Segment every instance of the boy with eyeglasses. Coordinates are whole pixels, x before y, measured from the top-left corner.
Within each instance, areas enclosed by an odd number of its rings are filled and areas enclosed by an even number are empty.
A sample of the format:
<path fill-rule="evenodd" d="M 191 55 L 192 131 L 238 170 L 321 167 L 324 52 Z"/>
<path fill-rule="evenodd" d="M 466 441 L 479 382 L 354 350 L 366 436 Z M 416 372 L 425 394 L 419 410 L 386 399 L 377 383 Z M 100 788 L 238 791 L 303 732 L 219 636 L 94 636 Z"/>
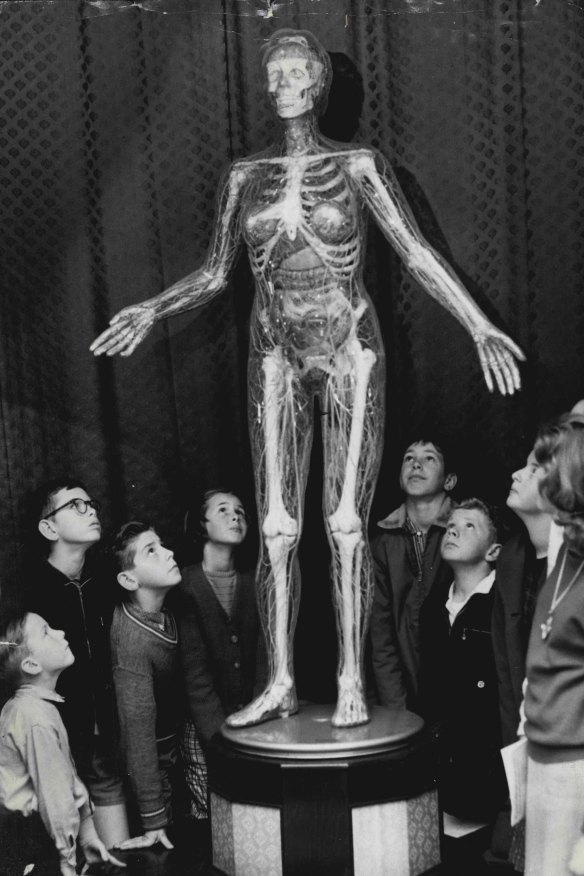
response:
<path fill-rule="evenodd" d="M 37 556 L 27 578 L 26 609 L 40 614 L 54 628 L 63 630 L 76 661 L 60 675 L 57 691 L 65 700 L 60 709 L 68 733 L 71 749 L 79 775 L 88 788 L 95 808 L 95 821 L 100 835 L 108 847 L 128 836 L 125 801 L 118 763 L 115 703 L 109 647 L 109 634 L 114 602 L 114 587 L 110 577 L 89 550 L 101 540 L 99 504 L 91 498 L 82 482 L 72 477 L 49 481 L 36 492 L 31 509 L 38 533 L 37 541 L 44 556 Z"/>

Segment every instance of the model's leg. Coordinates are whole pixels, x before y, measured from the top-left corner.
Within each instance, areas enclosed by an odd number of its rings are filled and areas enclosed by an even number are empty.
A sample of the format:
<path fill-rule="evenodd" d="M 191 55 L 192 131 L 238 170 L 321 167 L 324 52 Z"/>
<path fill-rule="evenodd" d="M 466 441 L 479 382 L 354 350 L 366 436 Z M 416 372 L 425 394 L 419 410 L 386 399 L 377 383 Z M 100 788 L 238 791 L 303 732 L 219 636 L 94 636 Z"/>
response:
<path fill-rule="evenodd" d="M 339 643 L 338 698 L 333 720 L 335 726 L 351 726 L 365 723 L 368 719 L 363 682 L 363 650 L 371 603 L 373 583 L 366 527 L 382 449 L 383 423 L 383 356 L 353 338 L 339 360 L 339 370 L 330 375 L 327 387 L 324 439 L 325 459 L 324 503 L 327 527 L 333 555 L 332 569 L 333 599 L 336 612 Z"/>
<path fill-rule="evenodd" d="M 302 390 L 297 375 L 278 347 L 263 357 L 256 382 L 250 372 L 250 408 L 254 466 L 257 482 L 258 509 L 262 538 L 257 580 L 259 610 L 266 637 L 270 666 L 270 678 L 266 690 L 248 706 L 228 718 L 227 723 L 233 727 L 247 726 L 278 716 L 286 716 L 298 710 L 293 677 L 293 636 L 300 592 L 300 582 L 296 551 L 301 530 L 301 510 L 308 469 L 312 432 L 310 401 Z"/>

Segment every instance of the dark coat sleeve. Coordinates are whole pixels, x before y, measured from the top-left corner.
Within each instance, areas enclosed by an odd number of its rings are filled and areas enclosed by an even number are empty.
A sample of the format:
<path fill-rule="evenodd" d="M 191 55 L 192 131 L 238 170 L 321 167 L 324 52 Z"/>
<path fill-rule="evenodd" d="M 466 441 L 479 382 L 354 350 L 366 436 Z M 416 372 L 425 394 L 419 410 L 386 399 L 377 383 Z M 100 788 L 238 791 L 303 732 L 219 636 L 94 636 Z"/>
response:
<path fill-rule="evenodd" d="M 394 601 L 390 571 L 383 543 L 383 536 L 374 540 L 372 547 L 374 578 L 374 592 L 370 630 L 372 664 L 379 703 L 387 708 L 398 709 L 406 709 L 406 690 L 398 647 L 397 633 L 394 615 Z"/>
<path fill-rule="evenodd" d="M 534 551 L 526 535 L 514 536 L 503 546 L 497 565 L 497 573 L 495 585 L 492 624 L 492 638 L 499 698 L 499 706 L 503 743 L 509 744 L 516 740 L 519 721 L 519 709 L 522 699 L 522 686 L 525 673 L 525 662 L 526 646 L 522 629 L 522 617 L 526 566 L 534 559 Z"/>
<path fill-rule="evenodd" d="M 226 717 L 226 713 L 215 685 L 211 664 L 211 656 L 208 652 L 203 623 L 196 601 L 188 589 L 189 581 L 186 587 L 177 594 L 175 613 L 178 624 L 180 650 L 188 709 L 202 744 L 206 745 L 220 728 Z"/>

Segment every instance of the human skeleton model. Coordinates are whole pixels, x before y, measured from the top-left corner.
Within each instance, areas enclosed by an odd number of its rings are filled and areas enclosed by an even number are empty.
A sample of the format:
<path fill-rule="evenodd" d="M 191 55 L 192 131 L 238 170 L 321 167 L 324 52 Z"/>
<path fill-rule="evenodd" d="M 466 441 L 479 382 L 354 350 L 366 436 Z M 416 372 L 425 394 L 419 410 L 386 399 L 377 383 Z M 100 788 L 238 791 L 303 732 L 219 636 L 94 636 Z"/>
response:
<path fill-rule="evenodd" d="M 341 728 L 368 721 L 362 678 L 363 649 L 372 595 L 371 563 L 365 527 L 381 455 L 384 418 L 384 356 L 377 319 L 361 281 L 365 238 L 364 211 L 368 208 L 417 281 L 461 322 L 475 341 L 488 389 L 512 394 L 521 385 L 514 357 L 525 358 L 519 348 L 485 318 L 451 269 L 423 239 L 386 161 L 371 149 L 334 144 L 317 133 L 315 108 L 325 100 L 331 76 L 328 55 L 309 32 L 287 30 L 274 33 L 263 52 L 269 95 L 286 131 L 282 144 L 232 166 L 221 191 L 213 237 L 204 265 L 157 297 L 120 311 L 92 346 L 94 353 L 130 355 L 158 319 L 203 305 L 224 290 L 241 235 L 246 241 L 257 293 L 251 319 L 251 344 L 248 375 L 250 428 L 262 541 L 258 571 L 258 598 L 270 655 L 270 680 L 267 689 L 249 705 L 227 719 L 232 727 L 246 726 L 297 711 L 292 662 L 292 640 L 298 607 L 300 583 L 296 553 L 301 531 L 303 502 L 312 439 L 314 398 L 319 399 L 323 417 L 324 465 L 324 510 L 332 557 L 332 583 L 339 638 L 338 700 L 331 723 Z"/>

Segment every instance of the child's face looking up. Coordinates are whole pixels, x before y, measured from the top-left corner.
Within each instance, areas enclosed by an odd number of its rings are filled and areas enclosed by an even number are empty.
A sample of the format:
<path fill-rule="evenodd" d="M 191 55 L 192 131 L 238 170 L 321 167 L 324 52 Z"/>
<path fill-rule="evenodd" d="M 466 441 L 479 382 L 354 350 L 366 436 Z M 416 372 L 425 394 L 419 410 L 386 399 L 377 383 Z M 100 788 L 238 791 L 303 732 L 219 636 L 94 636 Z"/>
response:
<path fill-rule="evenodd" d="M 48 673 L 58 672 L 72 664 L 75 658 L 69 647 L 63 631 L 52 629 L 44 619 L 35 613 L 29 613 L 26 617 L 24 629 L 24 638 L 28 654 L 23 663 L 30 661 L 36 666 Z"/>
<path fill-rule="evenodd" d="M 181 579 L 181 573 L 175 560 L 173 552 L 162 544 L 159 537 L 155 531 L 150 530 L 137 536 L 133 544 L 134 552 L 134 560 L 133 567 L 127 571 L 137 582 L 138 586 L 150 589 L 154 589 L 171 587 L 179 583 Z"/>
<path fill-rule="evenodd" d="M 438 495 L 445 490 L 445 486 L 448 478 L 445 472 L 443 456 L 432 443 L 415 442 L 407 448 L 402 461 L 400 476 L 400 487 L 407 496 L 419 498 L 429 498 Z"/>
<path fill-rule="evenodd" d="M 71 545 L 91 545 L 99 541 L 101 537 L 101 526 L 96 508 L 91 504 L 91 499 L 84 489 L 76 487 L 71 489 L 61 489 L 53 496 L 53 505 L 56 510 L 43 519 L 48 529 L 42 533 L 52 541 L 59 540 L 63 543 Z M 82 500 L 80 512 L 75 500 Z"/>
<path fill-rule="evenodd" d="M 455 509 L 449 519 L 441 547 L 441 553 L 444 560 L 452 562 L 471 564 L 479 563 L 486 560 L 494 541 L 488 520 L 483 512 L 478 509 Z"/>
<path fill-rule="evenodd" d="M 236 496 L 228 493 L 217 493 L 209 499 L 205 513 L 205 523 L 208 540 L 216 544 L 222 544 L 236 546 L 242 543 L 247 533 L 247 524 L 245 511 L 241 502 Z"/>

